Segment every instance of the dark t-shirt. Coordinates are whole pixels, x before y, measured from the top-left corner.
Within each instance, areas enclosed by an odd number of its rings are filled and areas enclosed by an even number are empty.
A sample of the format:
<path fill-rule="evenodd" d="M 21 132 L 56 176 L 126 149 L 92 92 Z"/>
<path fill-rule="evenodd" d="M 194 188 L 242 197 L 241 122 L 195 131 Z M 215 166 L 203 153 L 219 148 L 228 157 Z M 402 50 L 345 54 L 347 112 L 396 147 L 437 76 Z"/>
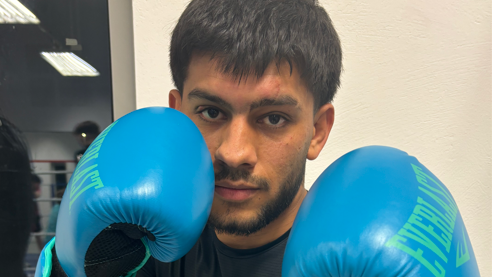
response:
<path fill-rule="evenodd" d="M 151 257 L 144 267 L 138 272 L 137 277 L 193 277 L 197 276 L 204 277 L 268 277 L 281 276 L 282 259 L 290 230 L 274 241 L 258 248 L 250 249 L 234 249 L 227 246 L 218 240 L 213 229 L 207 226 L 194 246 L 183 258 L 171 263 L 163 263 Z"/>

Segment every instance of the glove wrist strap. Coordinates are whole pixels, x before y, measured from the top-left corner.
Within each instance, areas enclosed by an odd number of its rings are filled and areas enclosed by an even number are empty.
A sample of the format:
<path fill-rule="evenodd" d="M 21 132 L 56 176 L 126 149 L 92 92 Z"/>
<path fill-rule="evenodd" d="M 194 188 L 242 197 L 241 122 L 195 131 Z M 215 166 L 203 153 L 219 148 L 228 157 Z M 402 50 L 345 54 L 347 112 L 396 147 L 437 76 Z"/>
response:
<path fill-rule="evenodd" d="M 151 256 L 149 246 L 148 248 L 147 238 L 143 237 L 141 240 L 144 245 L 146 249 L 145 257 L 144 258 L 140 264 L 134 269 L 128 272 L 126 276 L 125 274 L 125 277 L 132 277 L 136 276 L 136 274 L 146 263 L 150 257 Z"/>
<path fill-rule="evenodd" d="M 48 277 L 51 275 L 52 267 L 52 249 L 54 248 L 55 242 L 55 236 L 54 238 L 50 240 L 43 250 L 44 253 L 41 254 L 45 256 L 42 274 L 41 276 L 44 277 Z"/>

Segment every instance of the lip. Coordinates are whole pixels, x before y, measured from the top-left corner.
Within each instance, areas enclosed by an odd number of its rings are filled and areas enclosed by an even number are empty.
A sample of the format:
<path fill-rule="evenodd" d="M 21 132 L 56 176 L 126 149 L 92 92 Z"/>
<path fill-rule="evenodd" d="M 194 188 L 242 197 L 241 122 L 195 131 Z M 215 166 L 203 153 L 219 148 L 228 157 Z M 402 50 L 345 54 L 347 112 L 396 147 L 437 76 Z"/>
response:
<path fill-rule="evenodd" d="M 257 190 L 260 188 L 253 186 L 238 182 L 224 181 L 217 181 L 215 185 L 219 187 L 227 188 L 231 189 L 246 190 Z"/>
<path fill-rule="evenodd" d="M 215 190 L 215 194 L 224 200 L 228 201 L 237 202 L 241 202 L 251 198 L 259 191 L 259 188 L 247 185 L 243 183 L 234 183 L 225 181 L 221 181 L 216 183 Z"/>

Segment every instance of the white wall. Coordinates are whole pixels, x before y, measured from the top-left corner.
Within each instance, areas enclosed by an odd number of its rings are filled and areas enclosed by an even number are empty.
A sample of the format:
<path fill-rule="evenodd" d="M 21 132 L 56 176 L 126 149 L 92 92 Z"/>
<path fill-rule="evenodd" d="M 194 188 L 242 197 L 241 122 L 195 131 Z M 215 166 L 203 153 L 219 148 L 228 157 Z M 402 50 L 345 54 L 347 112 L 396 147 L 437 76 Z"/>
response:
<path fill-rule="evenodd" d="M 353 0 L 320 1 L 329 13 L 341 38 L 344 52 L 344 72 L 342 78 L 342 86 L 334 102 L 336 114 L 335 126 L 324 150 L 316 161 L 308 163 L 306 182 L 308 188 L 323 170 L 339 156 L 358 147 L 375 144 L 392 146 L 402 149 L 415 156 L 448 186 L 456 200 L 463 216 L 478 260 L 482 276 L 492 276 L 492 194 L 491 33 L 491 1 L 450 0 L 446 1 L 370 0 L 357 1 Z M 168 65 L 168 53 L 171 30 L 188 1 L 178 0 L 133 0 L 133 8 L 137 98 L 137 108 L 158 105 L 167 105 L 168 92 L 173 86 Z"/>

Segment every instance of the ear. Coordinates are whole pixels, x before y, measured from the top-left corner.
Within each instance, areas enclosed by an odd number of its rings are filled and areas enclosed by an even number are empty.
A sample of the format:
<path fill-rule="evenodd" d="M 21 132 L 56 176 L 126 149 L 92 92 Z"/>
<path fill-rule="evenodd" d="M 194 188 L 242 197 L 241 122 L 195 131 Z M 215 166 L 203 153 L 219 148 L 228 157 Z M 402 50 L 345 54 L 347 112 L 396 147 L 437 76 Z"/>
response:
<path fill-rule="evenodd" d="M 314 115 L 313 137 L 312 137 L 308 151 L 307 157 L 310 161 L 316 159 L 323 148 L 326 142 L 331 131 L 332 127 L 334 123 L 334 108 L 332 104 L 328 103 L 319 108 L 318 112 Z"/>
<path fill-rule="evenodd" d="M 182 101 L 181 95 L 179 91 L 175 89 L 174 89 L 169 92 L 169 107 L 174 108 L 172 109 L 180 110 Z"/>

